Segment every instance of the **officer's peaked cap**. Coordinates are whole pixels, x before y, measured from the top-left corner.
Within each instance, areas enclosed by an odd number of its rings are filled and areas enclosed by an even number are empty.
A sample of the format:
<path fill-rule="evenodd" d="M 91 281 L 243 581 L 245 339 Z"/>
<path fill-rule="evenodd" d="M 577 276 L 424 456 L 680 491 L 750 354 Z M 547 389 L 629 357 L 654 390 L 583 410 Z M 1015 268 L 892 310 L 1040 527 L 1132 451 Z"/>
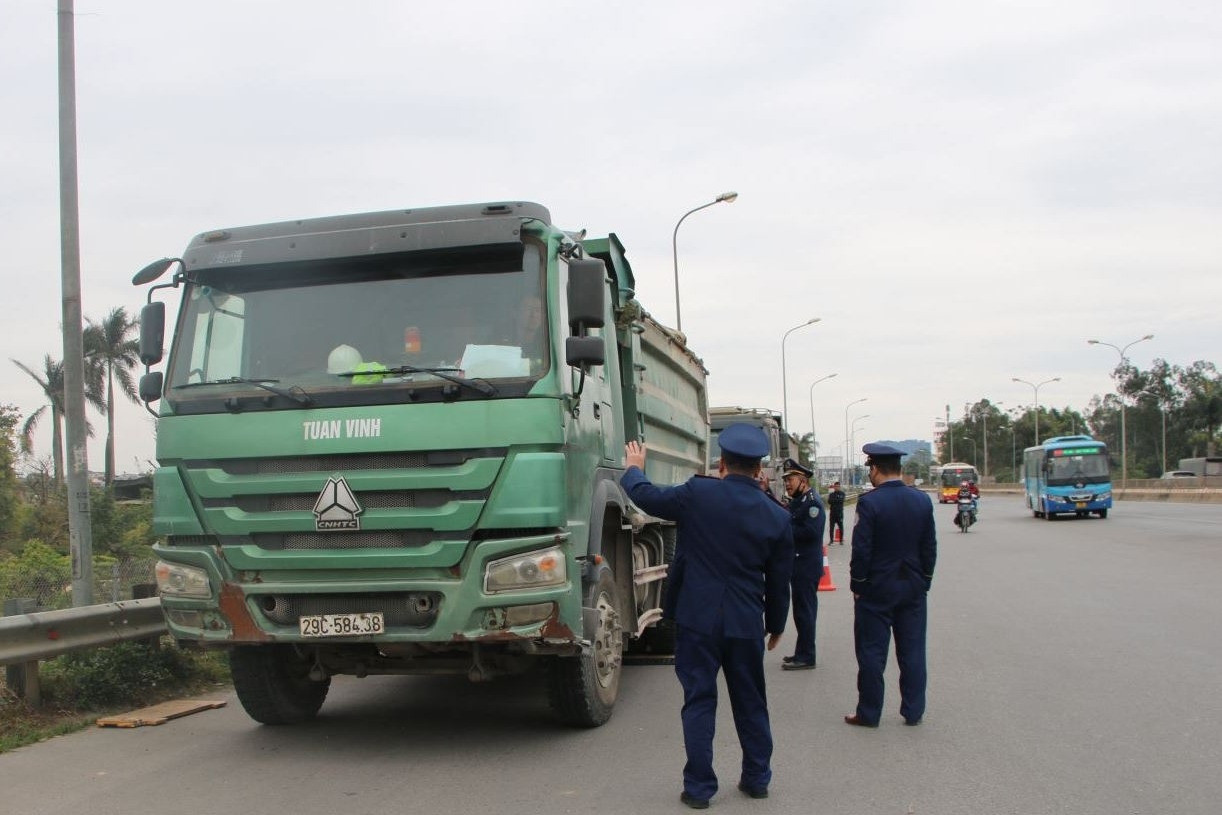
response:
<path fill-rule="evenodd" d="M 890 445 L 882 443 L 874 442 L 863 445 L 862 451 L 869 459 L 892 458 L 896 458 L 907 455 L 905 452 Z"/>
<path fill-rule="evenodd" d="M 797 461 L 791 458 L 787 458 L 783 465 L 783 475 L 787 476 L 793 474 L 799 474 L 809 479 L 813 476 L 814 472 Z"/>
<path fill-rule="evenodd" d="M 767 437 L 759 427 L 744 423 L 735 423 L 726 427 L 719 435 L 718 442 L 723 452 L 747 459 L 761 459 L 769 453 L 769 445 Z"/>

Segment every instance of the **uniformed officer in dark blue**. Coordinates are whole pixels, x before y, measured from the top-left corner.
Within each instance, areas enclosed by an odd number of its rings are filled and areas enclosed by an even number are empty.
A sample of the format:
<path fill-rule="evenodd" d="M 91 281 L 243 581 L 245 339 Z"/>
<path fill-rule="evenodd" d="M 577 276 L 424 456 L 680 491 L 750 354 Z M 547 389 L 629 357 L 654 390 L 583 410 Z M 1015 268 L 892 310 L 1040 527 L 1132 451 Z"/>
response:
<path fill-rule="evenodd" d="M 796 643 L 794 655 L 783 658 L 783 669 L 789 671 L 814 669 L 816 665 L 816 624 L 818 607 L 817 592 L 819 581 L 823 574 L 822 536 L 826 517 L 824 505 L 815 491 L 809 486 L 813 471 L 791 458 L 785 461 L 783 467 L 784 487 L 790 498 L 789 507 L 794 540 L 795 558 L 791 582 L 793 613 L 796 632 Z"/>
<path fill-rule="evenodd" d="M 743 757 L 738 788 L 751 798 L 766 798 L 771 777 L 770 761 L 773 747 L 766 697 L 763 656 L 778 645 L 789 611 L 789 586 L 793 557 L 793 539 L 789 513 L 756 483 L 762 457 L 769 452 L 768 440 L 760 428 L 738 422 L 725 428 L 719 438 L 722 454 L 718 478 L 697 476 L 678 486 L 654 486 L 644 474 L 646 447 L 631 441 L 625 451 L 626 470 L 620 482 L 633 502 L 650 515 L 678 522 L 676 557 L 668 575 L 664 616 L 676 623 L 675 671 L 684 691 L 682 721 L 686 754 L 681 801 L 691 808 L 704 809 L 719 787 L 712 765 L 718 671 L 723 671 Z"/>
<path fill-rule="evenodd" d="M 850 573 L 855 612 L 854 633 L 858 669 L 858 702 L 855 714 L 844 717 L 847 724 L 877 728 L 881 717 L 884 695 L 884 672 L 892 635 L 894 631 L 901 700 L 900 711 L 907 725 L 919 725 L 925 712 L 927 675 L 926 658 L 927 594 L 931 586 L 936 558 L 936 537 L 932 502 L 923 492 L 902 483 L 900 459 L 904 452 L 886 444 L 872 443 L 863 446 L 870 480 L 875 489 L 859 496 L 852 538 Z"/>

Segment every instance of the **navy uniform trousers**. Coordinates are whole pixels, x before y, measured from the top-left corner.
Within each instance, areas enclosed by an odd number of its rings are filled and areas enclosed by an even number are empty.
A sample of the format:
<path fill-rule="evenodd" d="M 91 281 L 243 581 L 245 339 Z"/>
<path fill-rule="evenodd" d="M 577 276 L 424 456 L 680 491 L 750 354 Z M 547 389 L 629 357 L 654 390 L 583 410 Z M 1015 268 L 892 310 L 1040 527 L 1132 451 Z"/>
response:
<path fill-rule="evenodd" d="M 766 700 L 763 658 L 765 647 L 763 639 L 706 635 L 679 625 L 676 630 L 675 671 L 684 692 L 684 702 L 681 714 L 686 750 L 686 763 L 683 770 L 684 790 L 697 799 L 710 799 L 719 787 L 713 767 L 713 740 L 718 697 L 717 678 L 719 670 L 724 672 L 734 723 L 742 750 L 741 783 L 753 789 L 767 788 L 771 780 L 770 762 L 773 746 Z"/>
<path fill-rule="evenodd" d="M 817 587 L 823 573 L 823 556 L 820 546 L 795 547 L 795 556 L 791 587 L 792 605 L 796 634 L 794 662 L 816 664 L 816 629 L 818 606 Z"/>
<path fill-rule="evenodd" d="M 796 634 L 794 663 L 816 664 L 815 642 L 818 605 L 817 594 L 818 583 L 823 574 L 822 534 L 826 515 L 822 502 L 814 490 L 807 490 L 799 495 L 794 496 L 789 505 L 794 542 L 795 557 L 791 582 L 791 595 Z"/>
<path fill-rule="evenodd" d="M 895 634 L 902 716 L 909 721 L 921 719 L 925 712 L 927 675 L 926 657 L 927 595 L 924 584 L 914 580 L 906 582 L 896 581 L 868 599 L 864 596 L 855 601 L 854 634 L 858 671 L 858 698 L 857 715 L 864 721 L 874 723 L 880 721 L 884 700 L 884 677 L 892 630 Z"/>

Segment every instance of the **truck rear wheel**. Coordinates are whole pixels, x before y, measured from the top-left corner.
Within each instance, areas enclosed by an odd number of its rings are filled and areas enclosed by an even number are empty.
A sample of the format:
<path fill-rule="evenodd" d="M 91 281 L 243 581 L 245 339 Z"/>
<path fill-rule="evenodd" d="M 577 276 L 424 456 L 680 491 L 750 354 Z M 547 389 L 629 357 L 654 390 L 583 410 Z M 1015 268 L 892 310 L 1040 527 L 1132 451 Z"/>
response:
<path fill-rule="evenodd" d="M 321 707 L 329 690 L 330 677 L 318 682 L 309 678 L 311 661 L 289 646 L 276 645 L 272 646 L 242 646 L 234 648 L 228 656 L 234 688 L 243 707 L 252 719 L 266 725 L 295 724 L 313 718 Z"/>
<path fill-rule="evenodd" d="M 584 727 L 597 727 L 610 719 L 617 696 L 622 669 L 623 636 L 619 613 L 618 594 L 611 571 L 604 568 L 596 582 L 590 584 L 586 589 L 585 607 L 596 611 L 595 631 L 588 633 L 592 645 L 577 657 L 554 657 L 549 666 L 549 693 L 551 706 L 559 718 L 567 724 Z"/>

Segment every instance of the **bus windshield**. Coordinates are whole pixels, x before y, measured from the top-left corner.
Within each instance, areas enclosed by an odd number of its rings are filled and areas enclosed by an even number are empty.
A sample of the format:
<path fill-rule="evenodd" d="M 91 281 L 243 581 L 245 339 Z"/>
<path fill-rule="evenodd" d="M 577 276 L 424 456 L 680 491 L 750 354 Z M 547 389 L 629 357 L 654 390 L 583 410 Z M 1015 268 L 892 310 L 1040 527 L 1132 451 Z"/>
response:
<path fill-rule="evenodd" d="M 1065 451 L 1057 450 L 1049 451 L 1047 483 L 1051 486 L 1076 484 L 1103 483 L 1109 481 L 1109 465 L 1106 452 L 1102 447 L 1079 451 Z"/>

